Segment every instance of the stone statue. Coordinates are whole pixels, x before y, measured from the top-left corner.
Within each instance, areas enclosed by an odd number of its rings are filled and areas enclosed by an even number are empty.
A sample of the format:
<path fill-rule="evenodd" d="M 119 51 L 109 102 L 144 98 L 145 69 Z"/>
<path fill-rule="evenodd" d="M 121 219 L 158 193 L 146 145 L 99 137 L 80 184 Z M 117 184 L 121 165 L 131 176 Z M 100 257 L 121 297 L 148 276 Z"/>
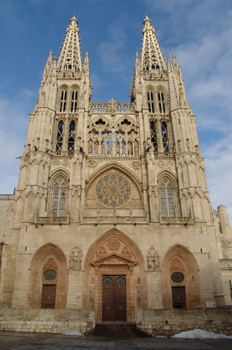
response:
<path fill-rule="evenodd" d="M 104 155 L 105 155 L 105 145 L 103 140 L 101 147 L 101 154 Z"/>
<path fill-rule="evenodd" d="M 119 155 L 120 151 L 120 146 L 118 141 L 117 140 L 116 149 L 116 154 Z"/>
<path fill-rule="evenodd" d="M 98 155 L 98 142 L 95 142 L 94 149 L 95 151 L 95 155 Z"/>
<path fill-rule="evenodd" d="M 125 154 L 125 151 L 124 142 L 122 142 L 121 147 L 121 155 Z"/>
<path fill-rule="evenodd" d="M 91 154 L 93 153 L 93 144 L 92 140 L 90 140 L 88 146 L 88 153 Z"/>
<path fill-rule="evenodd" d="M 139 156 L 139 149 L 138 144 L 136 141 L 134 147 L 135 156 Z"/>
<path fill-rule="evenodd" d="M 107 146 L 107 154 L 110 155 L 111 155 L 111 148 L 110 141 L 109 139 Z"/>
<path fill-rule="evenodd" d="M 188 137 L 186 140 L 186 146 L 188 151 L 190 151 L 190 142 Z"/>
<path fill-rule="evenodd" d="M 69 270 L 78 271 L 82 270 L 81 269 L 81 255 L 82 257 L 81 250 L 78 248 L 73 248 L 70 255 L 69 262 Z"/>
<path fill-rule="evenodd" d="M 130 141 L 128 144 L 128 155 L 132 155 L 132 144 Z"/>
<path fill-rule="evenodd" d="M 147 268 L 149 272 L 152 272 L 159 271 L 159 265 L 160 267 L 159 261 L 159 257 L 157 252 L 155 248 L 151 247 L 152 248 L 148 249 L 147 262 Z"/>

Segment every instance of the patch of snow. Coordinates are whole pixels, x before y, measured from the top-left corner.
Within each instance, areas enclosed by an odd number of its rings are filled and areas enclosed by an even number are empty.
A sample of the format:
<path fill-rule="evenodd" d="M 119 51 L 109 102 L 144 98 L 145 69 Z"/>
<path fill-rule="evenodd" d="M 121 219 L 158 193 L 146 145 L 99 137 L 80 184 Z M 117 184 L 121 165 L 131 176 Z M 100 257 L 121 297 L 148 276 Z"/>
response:
<path fill-rule="evenodd" d="M 223 334 L 217 334 L 213 332 L 209 332 L 204 330 L 199 329 L 195 329 L 193 330 L 184 332 L 178 333 L 180 334 L 175 334 L 172 338 L 193 339 L 232 339 L 232 336 L 228 336 Z"/>
<path fill-rule="evenodd" d="M 78 336 L 83 336 L 83 334 L 76 330 L 70 330 L 62 333 L 63 335 Z"/>

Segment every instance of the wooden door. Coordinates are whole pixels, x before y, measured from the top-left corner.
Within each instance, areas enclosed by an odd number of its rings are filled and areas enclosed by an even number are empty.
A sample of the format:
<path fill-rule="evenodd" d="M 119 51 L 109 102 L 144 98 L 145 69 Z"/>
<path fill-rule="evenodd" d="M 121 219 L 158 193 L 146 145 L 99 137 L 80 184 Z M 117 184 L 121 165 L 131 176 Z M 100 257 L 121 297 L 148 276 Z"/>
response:
<path fill-rule="evenodd" d="M 42 299 L 41 308 L 55 308 L 56 290 L 56 285 L 50 285 L 44 284 L 46 285 L 43 285 L 42 295 Z"/>
<path fill-rule="evenodd" d="M 173 308 L 186 308 L 186 302 L 185 287 L 172 287 L 172 294 L 173 304 Z"/>
<path fill-rule="evenodd" d="M 123 276 L 103 276 L 102 283 L 102 321 L 127 321 L 126 308 L 126 276 Z"/>

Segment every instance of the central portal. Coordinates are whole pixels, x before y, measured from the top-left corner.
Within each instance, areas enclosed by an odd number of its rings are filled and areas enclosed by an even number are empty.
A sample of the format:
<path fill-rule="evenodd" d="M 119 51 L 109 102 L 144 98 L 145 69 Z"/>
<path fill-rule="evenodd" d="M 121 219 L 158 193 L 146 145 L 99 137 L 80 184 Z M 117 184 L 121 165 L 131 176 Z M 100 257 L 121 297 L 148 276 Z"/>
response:
<path fill-rule="evenodd" d="M 115 275 L 107 276 L 103 275 L 102 278 L 102 321 L 127 321 L 126 304 L 126 275 Z"/>

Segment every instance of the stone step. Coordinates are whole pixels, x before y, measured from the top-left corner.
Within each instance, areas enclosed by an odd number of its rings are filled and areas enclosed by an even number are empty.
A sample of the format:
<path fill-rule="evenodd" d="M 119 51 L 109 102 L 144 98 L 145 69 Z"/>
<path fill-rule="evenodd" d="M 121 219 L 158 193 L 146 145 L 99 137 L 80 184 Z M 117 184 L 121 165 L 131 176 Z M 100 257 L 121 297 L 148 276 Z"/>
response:
<path fill-rule="evenodd" d="M 151 335 L 137 328 L 135 323 L 97 323 L 94 329 L 90 331 L 85 334 L 86 336 L 90 336 L 115 337 L 127 338 L 144 337 L 151 337 Z"/>

